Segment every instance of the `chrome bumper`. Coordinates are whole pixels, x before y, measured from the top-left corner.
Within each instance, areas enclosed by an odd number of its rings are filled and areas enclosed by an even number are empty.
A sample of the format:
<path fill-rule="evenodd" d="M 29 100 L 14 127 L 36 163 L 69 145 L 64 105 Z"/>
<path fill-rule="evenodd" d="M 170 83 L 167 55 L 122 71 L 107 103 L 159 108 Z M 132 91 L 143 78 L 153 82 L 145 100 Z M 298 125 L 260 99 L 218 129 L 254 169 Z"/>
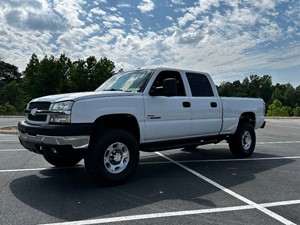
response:
<path fill-rule="evenodd" d="M 33 136 L 19 131 L 19 139 L 24 141 L 27 142 L 31 142 L 44 145 L 63 146 L 71 146 L 75 149 L 81 149 L 88 148 L 89 143 L 90 139 L 90 136 L 51 136 L 37 135 Z"/>

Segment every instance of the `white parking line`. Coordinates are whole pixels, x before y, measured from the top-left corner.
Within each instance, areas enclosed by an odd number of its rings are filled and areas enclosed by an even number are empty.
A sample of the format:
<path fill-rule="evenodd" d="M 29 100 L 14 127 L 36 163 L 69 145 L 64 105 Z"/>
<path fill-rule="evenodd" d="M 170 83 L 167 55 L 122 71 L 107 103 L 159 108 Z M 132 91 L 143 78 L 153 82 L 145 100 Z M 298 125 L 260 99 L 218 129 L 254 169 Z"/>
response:
<path fill-rule="evenodd" d="M 275 141 L 270 141 L 268 142 L 257 142 L 255 143 L 259 145 L 272 144 L 296 144 L 300 143 L 300 141 L 279 141 L 273 142 Z M 5 140 L 0 140 L 0 144 L 2 142 L 14 142 L 19 143 L 19 140 L 17 139 L 13 140 L 3 139 Z M 221 142 L 217 144 L 210 144 L 213 145 L 227 145 L 229 144 L 225 142 Z"/>
<path fill-rule="evenodd" d="M 98 224 L 131 221 L 151 219 L 160 218 L 182 216 L 205 214 L 209 213 L 226 212 L 244 210 L 252 209 L 256 209 L 277 220 L 284 224 L 294 224 L 294 223 L 279 215 L 266 208 L 272 207 L 289 205 L 300 204 L 300 200 L 296 200 L 277 202 L 259 204 L 252 201 L 232 191 L 208 178 L 185 166 L 180 163 L 199 162 L 215 162 L 238 161 L 246 161 L 265 160 L 296 159 L 300 159 L 300 156 L 280 157 L 257 158 L 237 159 L 226 159 L 206 160 L 184 161 L 175 161 L 164 155 L 158 152 L 155 153 L 168 160 L 167 162 L 151 162 L 139 163 L 142 164 L 171 163 L 175 164 L 196 176 L 202 179 L 216 187 L 221 190 L 246 203 L 247 205 L 236 206 L 232 207 L 226 207 L 206 209 L 196 210 L 180 211 L 172 212 L 156 213 L 116 217 L 96 219 L 76 221 L 56 223 L 51 223 L 47 225 L 79 225 Z M 48 168 L 17 169 L 5 170 L 0 170 L 0 173 L 11 172 L 22 172 L 37 171 L 49 169 L 53 169 L 57 170 L 62 169 L 76 169 L 83 168 L 83 165 L 75 167 L 61 168 L 50 167 Z"/>
<path fill-rule="evenodd" d="M 19 141 L 17 140 L 0 140 L 0 143 L 13 142 L 19 143 Z"/>
<path fill-rule="evenodd" d="M 277 160 L 296 159 L 300 159 L 300 156 L 291 156 L 287 157 L 277 157 L 257 158 L 252 158 L 232 159 L 219 159 L 199 160 L 192 160 L 176 161 L 179 163 L 192 163 L 211 162 L 230 162 L 249 161 L 254 161 L 273 160 Z M 66 167 L 60 168 L 56 167 L 40 168 L 19 169 L 17 169 L 0 170 L 0 173 L 17 172 L 27 172 L 45 170 L 49 170 L 53 169 L 57 170 L 72 169 L 82 168 L 85 166 L 81 165 L 79 165 L 75 167 Z M 138 164 L 143 165 L 147 165 L 166 164 L 170 164 L 174 162 L 169 161 L 160 161 L 154 162 L 156 161 L 152 161 L 150 162 L 141 162 Z"/>
<path fill-rule="evenodd" d="M 33 171 L 50 170 L 60 170 L 71 169 L 75 169 L 84 168 L 84 166 L 82 165 L 78 165 L 74 167 L 63 167 L 59 168 L 59 167 L 38 168 L 21 169 L 12 169 L 4 170 L 0 170 L 0 173 L 17 172 L 29 172 Z"/>
<path fill-rule="evenodd" d="M 0 152 L 11 152 L 20 151 L 24 151 L 29 152 L 29 151 L 23 148 L 24 149 L 8 149 L 0 150 Z"/>
<path fill-rule="evenodd" d="M 159 152 L 155 152 L 155 153 L 164 158 L 170 161 L 185 170 L 189 172 L 203 180 L 209 183 L 219 189 L 236 198 L 242 201 L 251 206 L 282 223 L 286 225 L 290 225 L 295 224 L 287 219 L 271 211 L 261 205 L 258 204 L 238 194 L 219 184 L 199 173 L 191 169 L 176 161 L 175 161 Z"/>
<path fill-rule="evenodd" d="M 256 208 L 252 205 L 243 205 L 241 206 L 225 207 L 206 209 L 195 210 L 181 211 L 170 212 L 158 213 L 146 214 L 126 216 L 119 217 L 115 217 L 96 219 L 85 220 L 65 222 L 54 223 L 42 224 L 40 225 L 88 225 L 97 224 L 112 223 L 130 221 L 142 220 L 160 218 L 172 217 L 183 216 L 194 215 L 224 212 L 236 211 L 252 209 Z M 292 200 L 290 201 L 276 202 L 270 203 L 266 203 L 260 205 L 263 207 L 286 206 L 296 204 L 300 204 L 300 200 Z"/>
<path fill-rule="evenodd" d="M 183 163 L 191 163 L 210 162 L 229 162 L 248 161 L 257 161 L 272 160 L 276 160 L 295 159 L 300 159 L 300 156 L 287 156 L 285 157 L 271 157 L 253 158 L 243 158 L 225 159 L 210 159 L 204 160 L 206 159 L 200 160 L 186 160 L 178 161 L 176 162 Z M 155 164 L 169 164 L 173 162 L 167 161 L 159 161 L 155 162 L 151 161 L 153 162 L 142 162 L 139 164 L 144 165 L 150 164 L 148 165 Z"/>
<path fill-rule="evenodd" d="M 300 143 L 300 141 L 278 141 L 276 142 L 257 142 L 258 145 L 273 144 L 296 144 Z"/>

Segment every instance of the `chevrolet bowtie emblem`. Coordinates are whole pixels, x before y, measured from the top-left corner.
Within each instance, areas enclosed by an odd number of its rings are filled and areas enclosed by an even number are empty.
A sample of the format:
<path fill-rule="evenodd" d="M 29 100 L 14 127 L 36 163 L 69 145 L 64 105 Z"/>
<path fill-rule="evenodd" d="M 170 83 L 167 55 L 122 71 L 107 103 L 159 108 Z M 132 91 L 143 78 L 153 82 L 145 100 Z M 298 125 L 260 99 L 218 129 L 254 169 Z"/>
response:
<path fill-rule="evenodd" d="M 30 113 L 32 116 L 36 116 L 37 110 L 37 108 L 33 108 L 35 109 L 32 109 Z"/>

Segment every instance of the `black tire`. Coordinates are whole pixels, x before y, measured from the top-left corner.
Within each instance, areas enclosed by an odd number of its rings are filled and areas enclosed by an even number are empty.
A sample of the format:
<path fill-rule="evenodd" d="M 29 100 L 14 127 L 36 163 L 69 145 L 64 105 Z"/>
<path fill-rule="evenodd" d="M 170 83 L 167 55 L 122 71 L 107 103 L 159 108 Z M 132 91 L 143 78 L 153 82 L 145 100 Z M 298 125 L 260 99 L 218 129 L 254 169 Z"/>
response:
<path fill-rule="evenodd" d="M 74 166 L 78 163 L 83 159 L 83 154 L 73 154 L 75 155 L 65 156 L 61 156 L 43 155 L 43 156 L 47 162 L 57 167 L 70 167 Z"/>
<path fill-rule="evenodd" d="M 239 125 L 234 135 L 231 136 L 229 140 L 229 147 L 233 155 L 244 158 L 247 157 L 251 156 L 254 151 L 256 143 L 256 137 L 254 129 L 250 124 L 243 124 Z"/>
<path fill-rule="evenodd" d="M 124 130 L 115 129 L 111 129 L 102 133 L 95 137 L 93 142 L 90 147 L 89 150 L 85 156 L 85 166 L 89 174 L 95 183 L 100 184 L 120 184 L 125 182 L 135 171 L 138 165 L 139 159 L 139 147 L 137 142 L 135 138 L 128 132 Z"/>

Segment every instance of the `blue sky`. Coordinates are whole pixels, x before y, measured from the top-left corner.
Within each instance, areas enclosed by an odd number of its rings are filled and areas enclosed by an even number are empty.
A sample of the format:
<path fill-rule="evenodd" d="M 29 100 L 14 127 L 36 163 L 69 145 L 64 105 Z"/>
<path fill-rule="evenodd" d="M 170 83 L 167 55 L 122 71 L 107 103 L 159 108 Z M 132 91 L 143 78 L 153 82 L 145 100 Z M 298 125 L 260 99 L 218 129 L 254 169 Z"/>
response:
<path fill-rule="evenodd" d="M 123 68 L 125 70 L 162 66 L 188 69 L 209 72 L 217 84 L 228 81 L 241 80 L 252 74 L 257 74 L 261 76 L 267 74 L 273 76 L 273 83 L 290 83 L 296 87 L 300 84 L 300 0 L 200 0 L 196 1 L 170 0 L 161 1 L 157 0 L 62 0 L 1 0 L 0 5 L 0 59 L 18 66 L 20 71 L 24 70 L 32 54 L 37 54 L 41 59 L 46 55 L 53 55 L 58 58 L 62 52 L 73 60 L 82 59 L 92 56 L 99 58 L 105 56 L 115 62 L 117 69 Z"/>

